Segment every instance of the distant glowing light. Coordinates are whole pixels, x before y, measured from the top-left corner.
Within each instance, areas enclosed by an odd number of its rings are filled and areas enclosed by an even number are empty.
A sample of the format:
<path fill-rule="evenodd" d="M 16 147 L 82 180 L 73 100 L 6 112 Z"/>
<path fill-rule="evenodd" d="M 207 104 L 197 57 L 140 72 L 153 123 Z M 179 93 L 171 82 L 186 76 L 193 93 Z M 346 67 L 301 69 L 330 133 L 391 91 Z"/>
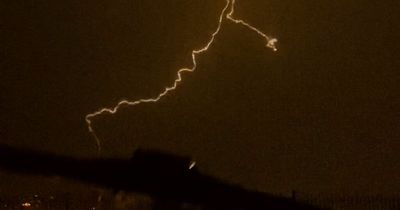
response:
<path fill-rule="evenodd" d="M 196 162 L 194 161 L 192 161 L 189 167 L 190 170 L 194 168 L 196 164 Z"/>
<path fill-rule="evenodd" d="M 31 207 L 31 203 L 27 202 L 21 204 L 23 208 L 24 207 Z"/>
<path fill-rule="evenodd" d="M 85 120 L 87 124 L 89 132 L 91 133 L 96 141 L 97 147 L 99 153 L 101 150 L 101 145 L 100 140 L 92 126 L 92 119 L 98 116 L 106 113 L 111 114 L 115 114 L 123 105 L 130 106 L 134 106 L 143 103 L 153 103 L 157 102 L 171 91 L 175 90 L 180 82 L 182 81 L 182 73 L 187 72 L 192 72 L 196 70 L 197 66 L 197 61 L 196 56 L 205 52 L 210 48 L 221 29 L 222 23 L 225 18 L 235 23 L 243 26 L 256 33 L 265 39 L 266 43 L 266 47 L 270 48 L 274 51 L 278 51 L 277 50 L 276 44 L 278 40 L 275 38 L 268 36 L 261 31 L 256 28 L 248 23 L 240 19 L 236 19 L 233 17 L 235 6 L 235 0 L 226 0 L 226 4 L 220 13 L 218 25 L 216 29 L 212 35 L 207 43 L 202 48 L 193 50 L 191 54 L 192 60 L 192 67 L 190 68 L 185 67 L 177 71 L 177 76 L 172 85 L 168 86 L 156 96 L 151 98 L 146 98 L 140 99 L 133 101 L 126 100 L 122 100 L 116 104 L 116 106 L 109 108 L 102 108 L 90 114 L 86 115 Z"/>

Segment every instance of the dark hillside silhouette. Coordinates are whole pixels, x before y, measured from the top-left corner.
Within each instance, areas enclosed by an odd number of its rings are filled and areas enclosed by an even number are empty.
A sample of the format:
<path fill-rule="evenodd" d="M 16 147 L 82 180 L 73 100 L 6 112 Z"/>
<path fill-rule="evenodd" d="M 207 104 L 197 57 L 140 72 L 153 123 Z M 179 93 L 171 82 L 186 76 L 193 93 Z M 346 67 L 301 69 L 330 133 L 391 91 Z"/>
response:
<path fill-rule="evenodd" d="M 59 176 L 94 184 L 118 191 L 135 192 L 147 194 L 158 200 L 182 204 L 191 204 L 206 208 L 229 209 L 299 209 L 310 210 L 319 208 L 296 202 L 292 199 L 275 196 L 259 192 L 249 191 L 239 186 L 235 185 L 227 184 L 215 178 L 202 174 L 192 166 L 193 162 L 188 158 L 167 154 L 157 151 L 138 150 L 131 159 L 78 159 L 33 151 L 14 148 L 4 145 L 0 145 L 0 168 L 24 174 L 28 174 L 48 176 Z"/>

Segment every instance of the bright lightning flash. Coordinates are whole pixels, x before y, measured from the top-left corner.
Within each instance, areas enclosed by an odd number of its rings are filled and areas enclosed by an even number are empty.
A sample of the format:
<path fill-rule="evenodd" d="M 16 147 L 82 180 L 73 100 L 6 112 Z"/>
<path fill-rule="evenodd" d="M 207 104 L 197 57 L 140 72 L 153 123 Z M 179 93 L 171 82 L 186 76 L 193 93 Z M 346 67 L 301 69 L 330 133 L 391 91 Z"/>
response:
<path fill-rule="evenodd" d="M 157 102 L 171 91 L 175 90 L 180 82 L 182 81 L 182 72 L 192 72 L 196 70 L 197 66 L 197 61 L 196 56 L 205 52 L 209 49 L 221 29 L 222 23 L 225 18 L 237 24 L 239 24 L 255 32 L 266 40 L 266 47 L 270 48 L 275 51 L 277 51 L 276 45 L 277 39 L 268 36 L 261 31 L 244 21 L 240 19 L 235 19 L 233 15 L 235 7 L 235 0 L 226 0 L 226 4 L 220 14 L 217 28 L 211 36 L 209 41 L 202 48 L 193 50 L 191 54 L 192 56 L 192 68 L 182 68 L 177 71 L 177 76 L 175 80 L 171 86 L 168 86 L 161 92 L 156 96 L 152 98 L 147 98 L 141 99 L 134 101 L 123 100 L 117 103 L 115 107 L 109 108 L 102 108 L 95 112 L 86 115 L 85 120 L 86 120 L 89 132 L 92 134 L 96 141 L 97 147 L 99 153 L 101 150 L 101 145 L 100 140 L 92 126 L 92 119 L 95 117 L 106 113 L 111 114 L 115 114 L 123 105 L 130 106 L 134 106 L 143 103 Z M 227 13 L 228 8 L 229 12 Z"/>

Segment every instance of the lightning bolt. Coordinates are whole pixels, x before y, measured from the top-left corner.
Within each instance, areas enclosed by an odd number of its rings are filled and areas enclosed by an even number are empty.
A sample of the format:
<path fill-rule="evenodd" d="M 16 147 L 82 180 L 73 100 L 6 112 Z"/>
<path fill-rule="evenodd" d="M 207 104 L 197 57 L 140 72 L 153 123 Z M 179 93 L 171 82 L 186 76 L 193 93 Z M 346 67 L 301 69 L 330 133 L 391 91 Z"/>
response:
<path fill-rule="evenodd" d="M 110 108 L 102 108 L 92 113 L 86 115 L 85 120 L 87 124 L 89 132 L 91 133 L 96 141 L 97 148 L 99 153 L 101 150 L 101 142 L 92 126 L 92 119 L 100 115 L 108 113 L 109 114 L 115 114 L 123 106 L 134 106 L 143 103 L 156 103 L 162 98 L 170 92 L 176 89 L 178 85 L 182 82 L 182 73 L 187 72 L 192 72 L 196 70 L 197 66 L 197 56 L 205 52 L 210 48 L 221 29 L 224 18 L 235 23 L 243 26 L 256 33 L 265 39 L 266 43 L 266 47 L 270 48 L 274 51 L 277 51 L 276 45 L 277 39 L 272 37 L 268 36 L 264 33 L 248 23 L 240 19 L 235 19 L 233 16 L 235 8 L 235 0 L 226 0 L 226 5 L 222 10 L 219 17 L 218 24 L 217 28 L 211 36 L 208 42 L 202 48 L 198 49 L 194 49 L 191 54 L 192 58 L 192 68 L 182 68 L 177 71 L 176 78 L 172 84 L 172 85 L 165 87 L 165 89 L 156 96 L 151 98 L 138 99 L 134 101 L 122 100 L 115 105 L 114 107 Z"/>

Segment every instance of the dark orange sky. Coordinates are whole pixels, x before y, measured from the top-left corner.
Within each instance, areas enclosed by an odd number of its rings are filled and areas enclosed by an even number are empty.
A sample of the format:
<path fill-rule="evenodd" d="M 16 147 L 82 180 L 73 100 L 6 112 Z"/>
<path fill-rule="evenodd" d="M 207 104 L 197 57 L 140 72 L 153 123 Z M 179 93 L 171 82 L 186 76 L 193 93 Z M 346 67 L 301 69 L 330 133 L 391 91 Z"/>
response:
<path fill-rule="evenodd" d="M 158 148 L 195 157 L 203 171 L 250 188 L 271 192 L 289 193 L 293 189 L 306 192 L 394 192 L 400 189 L 399 172 L 400 128 L 399 66 L 399 13 L 394 2 L 345 0 L 321 1 L 257 0 L 250 1 L 238 0 L 235 16 L 245 20 L 279 39 L 278 52 L 271 52 L 260 37 L 241 26 L 225 21 L 222 30 L 209 52 L 199 57 L 197 71 L 184 75 L 184 81 L 177 90 L 156 104 L 146 104 L 124 109 L 114 116 L 105 116 L 94 119 L 94 126 L 102 140 L 104 156 L 129 156 L 136 147 Z M 144 0 L 92 1 L 78 1 L 58 2 L 42 0 L 38 1 L 2 1 L 1 66 L 1 142 L 73 156 L 96 156 L 95 142 L 88 132 L 84 119 L 85 115 L 103 106 L 111 106 L 121 99 L 135 99 L 153 96 L 174 80 L 177 69 L 191 64 L 191 49 L 202 47 L 215 29 L 219 13 L 225 1 L 197 0 L 148 1 Z M 11 174 L 0 174 L 0 188 L 5 191 L 12 188 L 23 190 L 35 188 L 32 181 L 49 187 L 59 186 L 62 180 L 25 179 Z"/>

